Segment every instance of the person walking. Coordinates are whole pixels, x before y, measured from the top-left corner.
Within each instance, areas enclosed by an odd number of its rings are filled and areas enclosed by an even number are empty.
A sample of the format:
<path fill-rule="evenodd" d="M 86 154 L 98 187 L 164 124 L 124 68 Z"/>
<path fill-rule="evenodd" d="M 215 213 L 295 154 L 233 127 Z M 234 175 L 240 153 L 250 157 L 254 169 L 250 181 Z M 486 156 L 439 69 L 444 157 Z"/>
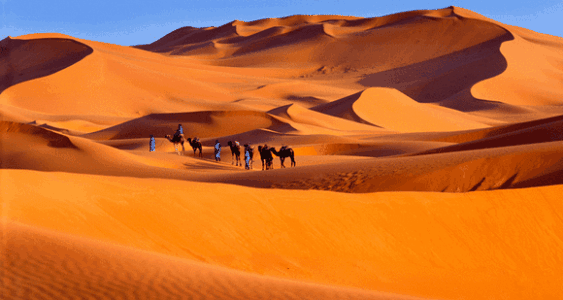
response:
<path fill-rule="evenodd" d="M 244 145 L 245 157 L 245 169 L 249 170 L 250 168 L 250 148 L 248 144 L 246 144 Z"/>
<path fill-rule="evenodd" d="M 215 151 L 215 157 L 216 161 L 220 161 L 221 160 L 220 155 L 221 149 L 221 145 L 217 139 L 214 147 Z"/>
<path fill-rule="evenodd" d="M 249 169 L 253 169 L 253 152 L 254 148 L 249 145 L 248 147 L 249 157 Z"/>
<path fill-rule="evenodd" d="M 153 152 L 155 151 L 155 139 L 153 135 L 150 135 L 150 140 L 149 144 L 150 150 L 148 151 Z"/>

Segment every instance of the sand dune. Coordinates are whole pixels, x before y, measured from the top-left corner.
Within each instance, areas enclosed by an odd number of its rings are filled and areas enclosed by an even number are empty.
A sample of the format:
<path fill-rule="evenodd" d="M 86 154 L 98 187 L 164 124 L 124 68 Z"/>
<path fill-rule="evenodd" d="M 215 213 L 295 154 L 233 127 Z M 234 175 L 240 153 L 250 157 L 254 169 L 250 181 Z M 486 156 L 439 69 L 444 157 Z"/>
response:
<path fill-rule="evenodd" d="M 0 46 L 2 50 L 0 57 L 1 66 L 0 71 L 0 94 L 9 87 L 25 81 L 50 75 L 62 70 L 76 63 L 94 51 L 86 45 L 71 39 L 54 38 L 27 40 L 16 40 L 8 37 L 0 42 Z M 44 55 L 36 55 L 39 51 Z"/>
<path fill-rule="evenodd" d="M 493 128 L 486 130 L 478 131 L 472 134 L 487 135 L 485 137 L 443 148 L 438 148 L 420 154 L 441 153 L 455 151 L 465 151 L 470 150 L 491 148 L 533 144 L 555 141 L 559 141 L 563 140 L 563 133 L 561 127 L 563 117 L 559 116 L 545 120 L 528 122 L 521 124 L 510 125 L 499 128 Z M 445 139 L 446 140 L 459 139 L 462 135 Z"/>
<path fill-rule="evenodd" d="M 382 88 L 370 88 L 360 93 L 335 101 L 312 108 L 314 110 L 364 123 L 376 125 L 393 131 L 414 132 L 443 131 L 455 131 L 475 128 L 488 127 L 488 125 L 477 122 L 473 117 L 458 113 L 455 111 L 437 107 L 428 106 L 417 102 L 400 92 L 394 89 Z"/>
<path fill-rule="evenodd" d="M 450 8 L 412 11 L 372 18 L 345 16 L 295 16 L 231 22 L 218 27 L 178 29 L 148 45 L 126 47 L 80 39 L 56 33 L 10 37 L 0 41 L 0 240 L 0 290 L 6 299 L 55 298 L 315 299 L 561 299 L 563 236 L 560 198 L 563 182 L 563 102 L 562 39 L 503 24 L 462 8 Z M 257 147 L 265 144 L 278 150 L 283 146 L 292 147 L 297 167 L 281 168 L 280 158 L 274 155 L 273 170 L 263 171 Z M 234 164 L 228 140 L 250 145 L 255 148 L 253 170 Z M 186 137 L 200 137 L 203 158 L 197 157 L 189 143 L 178 153 L 165 135 L 174 133 L 181 123 Z M 214 145 L 217 140 L 222 144 L 221 161 L 215 161 Z M 149 135 L 155 135 L 155 152 L 149 152 Z"/>
<path fill-rule="evenodd" d="M 350 299 L 417 299 L 417 298 L 387 293 L 370 292 L 357 289 L 335 287 L 270 278 L 248 274 L 227 269 L 214 267 L 178 258 L 118 246 L 13 223 L 2 223 L 1 228 L 4 248 L 3 257 L 5 264 L 3 269 L 2 294 L 4 299 L 29 299 L 34 298 L 49 299 L 94 297 L 92 298 L 147 299 L 180 298 L 199 299 L 312 299 L 327 298 Z"/>
<path fill-rule="evenodd" d="M 349 122 L 348 120 L 344 120 L 310 110 L 305 109 L 297 104 L 291 104 L 293 105 L 285 106 L 269 112 L 273 114 L 284 117 L 298 123 L 307 124 L 316 126 L 345 131 L 362 131 L 381 132 L 382 130 L 376 127 L 375 128 L 354 122 Z"/>
<path fill-rule="evenodd" d="M 96 140 L 105 139 L 136 138 L 147 137 L 151 134 L 159 137 L 163 137 L 167 134 L 173 134 L 179 123 L 183 124 L 185 136 L 205 138 L 211 136 L 230 135 L 259 128 L 266 128 L 283 123 L 275 118 L 265 113 L 254 111 L 200 111 L 202 112 L 169 114 L 153 114 L 121 124 L 96 132 L 85 135 L 85 137 Z"/>
<path fill-rule="evenodd" d="M 562 224 L 559 215 L 561 186 L 527 189 L 478 192 L 463 194 L 435 193 L 404 193 L 346 194 L 318 191 L 292 191 L 257 189 L 217 184 L 195 184 L 187 181 L 144 179 L 7 170 L 2 170 L 3 214 L 5 219 L 78 236 L 95 238 L 104 241 L 266 275 L 330 284 L 434 298 L 557 298 L 561 295 L 560 278 Z M 87 274 L 100 271 L 88 265 L 87 257 L 111 259 L 106 268 L 124 266 L 107 275 L 120 281 L 146 274 L 140 282 L 163 282 L 158 286 L 178 286 L 179 291 L 193 286 L 181 282 L 211 268 L 194 265 L 185 271 L 176 270 L 190 263 L 163 258 L 85 241 L 72 237 L 57 237 L 49 232 L 44 244 L 67 245 L 85 253 L 62 256 L 47 253 L 42 266 L 66 266 L 55 261 L 67 261 L 70 270 Z M 200 277 L 201 285 L 195 287 L 204 297 L 227 283 L 234 288 L 244 276 L 232 278 L 228 273 L 217 273 L 209 278 Z M 60 286 L 56 280 L 45 278 L 46 286 Z M 126 287 L 114 286 L 114 293 L 131 291 Z M 52 192 L 63 187 L 67 192 L 53 197 Z M 27 189 L 26 198 L 18 198 L 19 191 Z M 138 263 L 135 258 L 149 261 L 148 265 Z M 62 281 L 71 280 L 66 276 L 54 276 Z M 28 270 L 37 264 L 28 264 L 27 274 L 37 274 Z M 7 233 L 8 241 L 19 236 Z M 52 271 L 65 271 L 60 267 L 55 267 Z M 12 184 L 14 189 L 3 189 Z"/>

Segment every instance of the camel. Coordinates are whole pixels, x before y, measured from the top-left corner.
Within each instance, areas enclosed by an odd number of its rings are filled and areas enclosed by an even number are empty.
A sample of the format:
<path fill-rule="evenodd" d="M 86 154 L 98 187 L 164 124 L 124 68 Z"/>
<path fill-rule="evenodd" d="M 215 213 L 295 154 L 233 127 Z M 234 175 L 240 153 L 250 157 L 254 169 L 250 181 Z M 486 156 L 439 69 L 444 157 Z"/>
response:
<path fill-rule="evenodd" d="M 231 150 L 232 156 L 232 164 L 235 164 L 235 156 L 236 158 L 236 166 L 242 166 L 241 160 L 240 157 L 240 145 L 237 145 L 235 141 L 235 143 L 233 143 L 230 141 L 229 140 L 228 144 Z"/>
<path fill-rule="evenodd" d="M 179 134 L 181 135 L 173 135 L 175 136 L 169 135 L 165 135 L 166 140 L 167 139 L 174 144 L 175 150 L 178 154 L 179 155 L 181 155 L 179 151 L 178 150 L 178 144 L 181 144 L 182 148 L 182 152 L 183 154 L 185 150 L 184 145 L 185 139 L 183 134 Z"/>
<path fill-rule="evenodd" d="M 271 151 L 271 149 L 266 145 L 262 146 L 258 146 L 258 151 L 260 154 L 261 159 L 262 163 L 262 170 L 266 170 L 273 169 L 273 157 Z"/>
<path fill-rule="evenodd" d="M 196 154 L 196 150 L 200 149 L 199 150 L 199 156 L 200 158 L 203 157 L 202 152 L 202 146 L 201 142 L 198 141 L 195 137 L 193 141 L 191 138 L 188 138 L 187 140 L 189 144 L 190 144 L 193 149 L 194 153 L 194 158 Z"/>
<path fill-rule="evenodd" d="M 289 157 L 291 160 L 291 167 L 295 167 L 296 163 L 295 162 L 293 149 L 286 146 L 282 146 L 284 147 L 281 147 L 279 153 L 274 147 L 270 148 L 270 149 L 273 154 L 280 157 L 281 167 L 285 169 L 284 162 L 285 158 Z"/>

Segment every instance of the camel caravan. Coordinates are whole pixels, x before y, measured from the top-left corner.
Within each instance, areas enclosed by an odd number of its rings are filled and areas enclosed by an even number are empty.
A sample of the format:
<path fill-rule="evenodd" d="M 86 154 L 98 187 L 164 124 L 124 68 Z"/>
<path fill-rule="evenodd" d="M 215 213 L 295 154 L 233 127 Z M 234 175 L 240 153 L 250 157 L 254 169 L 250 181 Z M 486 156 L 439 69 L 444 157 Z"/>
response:
<path fill-rule="evenodd" d="M 280 159 L 281 167 L 285 169 L 284 160 L 289 157 L 291 161 L 291 168 L 296 166 L 293 148 L 282 146 L 278 152 L 274 147 L 269 147 L 267 144 L 258 146 L 258 151 L 262 164 L 262 170 L 268 170 L 273 169 L 273 155 L 278 156 Z M 187 141 L 193 149 L 195 158 L 197 150 L 199 150 L 199 157 L 203 158 L 202 149 L 202 144 L 197 137 L 191 138 L 185 138 L 181 124 L 179 124 L 175 134 L 173 135 L 165 135 L 165 138 L 174 144 L 175 151 L 180 155 L 179 146 L 182 146 L 182 153 L 185 152 L 184 143 Z M 239 141 L 228 141 L 228 145 L 231 151 L 232 161 L 232 165 L 242 166 L 241 157 L 241 147 Z M 245 166 L 247 170 L 253 169 L 253 158 L 254 148 L 247 144 L 244 144 Z M 221 145 L 217 139 L 214 148 L 215 160 L 220 162 Z M 154 141 L 151 135 L 151 151 L 154 151 Z"/>

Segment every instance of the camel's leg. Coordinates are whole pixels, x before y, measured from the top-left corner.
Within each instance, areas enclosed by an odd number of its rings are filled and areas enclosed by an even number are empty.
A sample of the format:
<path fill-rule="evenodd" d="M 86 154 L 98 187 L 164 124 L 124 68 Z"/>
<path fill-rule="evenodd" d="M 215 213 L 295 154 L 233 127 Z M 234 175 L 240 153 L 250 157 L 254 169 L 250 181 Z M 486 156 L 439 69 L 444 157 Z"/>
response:
<path fill-rule="evenodd" d="M 280 156 L 281 167 L 284 168 L 285 168 L 284 163 L 285 158 L 281 157 Z"/>

